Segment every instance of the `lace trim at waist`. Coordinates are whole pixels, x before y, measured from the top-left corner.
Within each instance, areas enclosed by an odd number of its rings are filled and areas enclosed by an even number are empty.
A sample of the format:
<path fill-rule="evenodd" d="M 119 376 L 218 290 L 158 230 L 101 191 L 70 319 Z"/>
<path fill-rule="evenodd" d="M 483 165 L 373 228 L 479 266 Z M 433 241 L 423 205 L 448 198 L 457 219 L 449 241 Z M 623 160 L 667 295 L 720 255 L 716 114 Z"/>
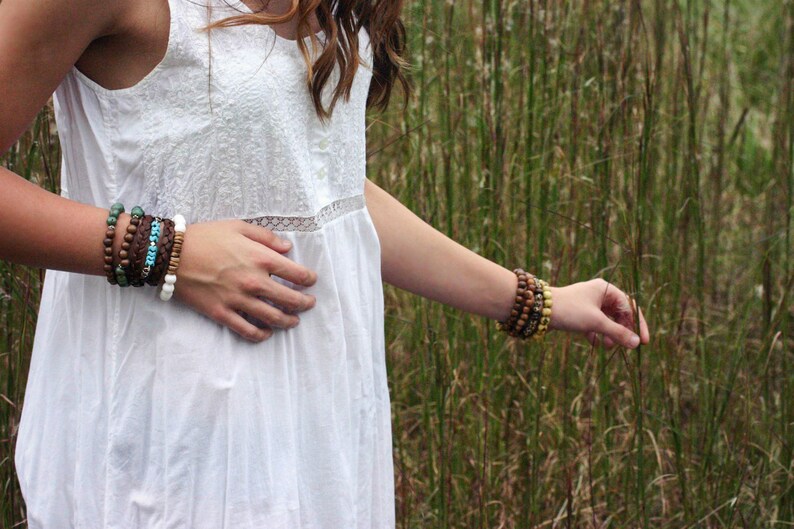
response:
<path fill-rule="evenodd" d="M 287 231 L 310 232 L 320 230 L 324 224 L 344 215 L 365 207 L 365 198 L 363 194 L 357 195 L 337 200 L 323 207 L 316 215 L 307 217 L 297 216 L 264 216 L 243 220 L 249 223 L 267 228 L 273 231 Z"/>

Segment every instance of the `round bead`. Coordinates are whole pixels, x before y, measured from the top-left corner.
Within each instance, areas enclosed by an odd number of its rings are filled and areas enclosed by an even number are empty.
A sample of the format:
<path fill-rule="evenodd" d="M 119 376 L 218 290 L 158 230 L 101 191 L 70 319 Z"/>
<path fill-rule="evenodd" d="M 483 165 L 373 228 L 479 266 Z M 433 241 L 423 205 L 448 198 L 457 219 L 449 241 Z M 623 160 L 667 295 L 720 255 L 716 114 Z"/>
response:
<path fill-rule="evenodd" d="M 129 254 L 130 253 L 126 250 L 120 250 L 119 255 L 119 257 L 123 260 L 128 258 Z"/>
<path fill-rule="evenodd" d="M 126 233 L 128 234 L 125 234 L 124 239 L 125 242 L 131 243 L 134 237 L 134 234 L 130 233 Z"/>
<path fill-rule="evenodd" d="M 164 301 L 168 301 L 171 299 L 172 293 L 161 291 L 160 294 L 160 299 Z"/>
<path fill-rule="evenodd" d="M 113 269 L 113 268 L 112 264 L 105 264 L 103 267 L 104 271 L 107 273 L 112 271 Z"/>
<path fill-rule="evenodd" d="M 162 287 L 162 291 L 169 293 L 173 293 L 175 288 L 173 284 L 165 283 Z"/>
<path fill-rule="evenodd" d="M 112 264 L 113 260 L 113 259 L 112 255 L 105 255 L 104 258 L 104 262 L 107 264 Z"/>
<path fill-rule="evenodd" d="M 128 267 L 130 263 L 129 264 L 129 259 L 124 259 L 124 257 L 121 261 L 121 266 L 125 268 L 127 268 Z"/>
<path fill-rule="evenodd" d="M 545 317 L 541 318 L 540 323 L 544 327 L 548 325 L 550 320 L 548 317 L 544 316 Z"/>
<path fill-rule="evenodd" d="M 108 246 L 112 245 L 112 238 L 108 237 L 107 237 L 103 240 L 103 244 L 106 246 Z"/>
<path fill-rule="evenodd" d="M 544 308 L 542 312 L 543 316 L 545 316 L 547 317 L 551 315 L 551 309 L 547 308 Z"/>
<path fill-rule="evenodd" d="M 107 256 L 111 256 L 113 252 L 113 251 L 112 247 L 106 247 L 104 250 L 105 255 Z"/>
<path fill-rule="evenodd" d="M 552 299 L 546 299 L 544 302 L 545 307 L 551 308 L 553 304 Z"/>
<path fill-rule="evenodd" d="M 165 284 L 173 285 L 176 281 L 176 275 L 168 274 L 165 277 Z"/>
<path fill-rule="evenodd" d="M 117 222 L 117 218 L 113 216 L 109 216 L 106 221 L 108 226 L 115 226 Z"/>
<path fill-rule="evenodd" d="M 145 213 L 143 209 L 139 206 L 135 206 L 130 212 L 132 216 L 137 217 L 143 217 Z"/>

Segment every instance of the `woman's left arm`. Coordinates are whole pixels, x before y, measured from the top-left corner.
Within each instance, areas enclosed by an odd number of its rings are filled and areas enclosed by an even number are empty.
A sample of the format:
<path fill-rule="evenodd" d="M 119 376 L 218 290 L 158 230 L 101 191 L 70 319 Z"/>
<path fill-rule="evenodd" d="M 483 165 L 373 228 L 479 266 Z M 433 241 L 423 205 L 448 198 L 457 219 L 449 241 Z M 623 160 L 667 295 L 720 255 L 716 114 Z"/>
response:
<path fill-rule="evenodd" d="M 517 286 L 517 277 L 513 272 L 483 257 L 454 241 L 425 222 L 383 189 L 367 179 L 365 186 L 366 202 L 380 241 L 382 277 L 384 281 L 397 287 L 470 313 L 501 321 L 508 319 L 514 302 Z M 616 343 L 629 347 L 637 347 L 632 342 L 634 323 L 633 313 L 626 294 L 600 278 L 564 287 L 552 287 L 553 309 L 549 328 L 584 333 L 592 344 L 598 334 L 603 335 L 604 345 L 610 347 Z M 642 343 L 649 343 L 649 334 L 644 318 L 639 310 Z"/>

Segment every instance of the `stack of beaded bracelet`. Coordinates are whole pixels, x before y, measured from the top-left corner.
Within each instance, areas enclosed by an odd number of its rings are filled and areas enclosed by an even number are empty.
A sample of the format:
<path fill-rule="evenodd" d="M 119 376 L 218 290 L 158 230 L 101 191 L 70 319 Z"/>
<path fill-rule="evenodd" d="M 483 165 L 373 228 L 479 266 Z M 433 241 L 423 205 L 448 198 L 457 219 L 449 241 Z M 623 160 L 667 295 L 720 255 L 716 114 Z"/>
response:
<path fill-rule="evenodd" d="M 165 277 L 165 282 L 161 288 L 160 295 L 160 299 L 164 301 L 169 301 L 173 295 L 175 288 L 176 278 L 176 272 L 178 268 L 181 249 L 186 228 L 186 221 L 182 215 L 178 214 L 174 216 L 175 230 L 173 245 L 168 268 L 168 272 Z"/>
<path fill-rule="evenodd" d="M 505 322 L 497 322 L 497 328 L 511 336 L 523 339 L 531 337 L 538 340 L 543 338 L 550 322 L 552 302 L 550 289 L 547 282 L 532 275 L 519 268 L 513 270 L 518 279 L 518 285 L 514 303 L 511 314 Z"/>
<path fill-rule="evenodd" d="M 125 210 L 121 203 L 115 203 L 111 208 L 107 222 L 108 226 L 104 241 L 104 267 L 109 283 L 123 287 L 130 286 L 140 287 L 146 284 L 157 286 L 165 275 L 171 259 L 174 245 L 175 225 L 174 220 L 146 215 L 139 205 L 132 209 L 130 223 L 127 228 L 118 256 L 118 262 L 114 267 L 113 251 L 112 247 L 119 215 Z M 184 233 L 184 217 L 176 216 L 181 219 L 182 230 Z M 178 264 L 179 249 L 176 254 Z"/>

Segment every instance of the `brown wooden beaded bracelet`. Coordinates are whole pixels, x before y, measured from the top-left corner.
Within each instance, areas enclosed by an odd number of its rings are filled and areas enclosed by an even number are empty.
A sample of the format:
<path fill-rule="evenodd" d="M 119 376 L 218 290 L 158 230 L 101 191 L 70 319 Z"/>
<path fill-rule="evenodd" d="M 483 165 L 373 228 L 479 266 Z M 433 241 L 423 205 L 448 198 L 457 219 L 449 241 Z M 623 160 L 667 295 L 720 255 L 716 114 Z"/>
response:
<path fill-rule="evenodd" d="M 119 283 L 120 286 L 129 286 L 132 277 L 130 263 L 130 246 L 144 213 L 143 209 L 136 205 L 131 211 L 131 218 L 126 230 L 119 254 L 119 267 L 123 270 L 126 277 L 126 284 Z"/>
<path fill-rule="evenodd" d="M 509 334 L 512 336 L 517 336 L 521 334 L 523 329 L 527 326 L 531 315 L 534 297 L 537 286 L 535 276 L 528 274 L 529 278 L 527 281 L 527 285 L 523 290 L 519 287 L 518 292 L 523 294 L 523 302 L 517 319 L 511 328 Z"/>
<path fill-rule="evenodd" d="M 536 287 L 536 277 L 519 268 L 512 270 L 517 276 L 518 280 L 515 301 L 510 317 L 504 322 L 498 322 L 497 327 L 501 330 L 506 332 L 511 336 L 518 336 L 520 330 L 526 323 L 531 305 Z"/>
<path fill-rule="evenodd" d="M 531 289 L 531 275 L 519 268 L 517 268 L 512 271 L 516 274 L 518 280 L 517 285 L 517 292 L 511 313 L 507 320 L 500 325 L 504 326 L 507 329 L 513 329 L 521 315 L 523 307 L 525 303 L 525 295 L 527 288 Z"/>

